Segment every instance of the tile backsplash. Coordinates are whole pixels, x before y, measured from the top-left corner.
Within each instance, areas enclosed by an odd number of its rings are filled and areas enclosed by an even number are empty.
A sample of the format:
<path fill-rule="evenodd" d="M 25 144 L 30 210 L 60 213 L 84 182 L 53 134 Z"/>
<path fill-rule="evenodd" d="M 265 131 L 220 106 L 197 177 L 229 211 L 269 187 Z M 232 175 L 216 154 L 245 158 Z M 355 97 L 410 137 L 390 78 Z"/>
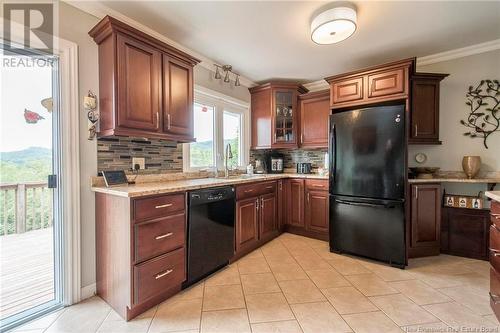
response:
<path fill-rule="evenodd" d="M 302 162 L 308 162 L 312 163 L 312 168 L 316 169 L 324 165 L 324 157 L 326 152 L 327 154 L 327 149 L 285 149 L 273 150 L 278 153 L 283 154 L 284 158 L 284 169 L 296 169 L 296 164 Z M 266 157 L 264 156 L 272 151 L 270 150 L 250 150 L 250 161 L 253 165 L 256 159 L 262 158 Z"/>
<path fill-rule="evenodd" d="M 98 139 L 98 149 L 97 153 L 98 163 L 98 172 L 112 170 L 121 170 L 130 171 L 132 164 L 132 157 L 144 157 L 146 170 L 141 170 L 141 174 L 148 173 L 174 173 L 183 171 L 182 156 L 182 144 L 178 144 L 174 142 L 162 140 L 124 137 L 107 137 Z"/>

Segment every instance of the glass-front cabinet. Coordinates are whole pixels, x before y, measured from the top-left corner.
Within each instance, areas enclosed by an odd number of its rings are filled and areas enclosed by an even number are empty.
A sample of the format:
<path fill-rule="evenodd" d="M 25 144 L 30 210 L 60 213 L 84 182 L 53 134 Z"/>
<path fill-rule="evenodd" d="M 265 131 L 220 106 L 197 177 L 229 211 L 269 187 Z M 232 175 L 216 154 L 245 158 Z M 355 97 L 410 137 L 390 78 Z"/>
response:
<path fill-rule="evenodd" d="M 287 148 L 298 148 L 299 124 L 298 96 L 308 91 L 299 84 L 294 84 L 286 82 L 272 82 L 256 87 L 250 88 L 250 92 L 252 96 L 251 110 L 252 126 L 252 149 Z"/>

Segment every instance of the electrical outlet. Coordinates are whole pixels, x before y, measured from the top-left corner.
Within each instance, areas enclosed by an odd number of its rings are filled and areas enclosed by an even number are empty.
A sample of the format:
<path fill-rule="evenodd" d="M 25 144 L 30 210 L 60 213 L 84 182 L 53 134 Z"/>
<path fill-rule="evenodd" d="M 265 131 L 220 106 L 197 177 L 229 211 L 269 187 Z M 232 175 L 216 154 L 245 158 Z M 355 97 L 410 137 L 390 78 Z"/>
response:
<path fill-rule="evenodd" d="M 132 160 L 132 169 L 134 169 L 134 167 L 137 163 L 139 165 L 139 169 L 143 170 L 144 168 L 145 170 L 145 158 L 133 157 Z"/>

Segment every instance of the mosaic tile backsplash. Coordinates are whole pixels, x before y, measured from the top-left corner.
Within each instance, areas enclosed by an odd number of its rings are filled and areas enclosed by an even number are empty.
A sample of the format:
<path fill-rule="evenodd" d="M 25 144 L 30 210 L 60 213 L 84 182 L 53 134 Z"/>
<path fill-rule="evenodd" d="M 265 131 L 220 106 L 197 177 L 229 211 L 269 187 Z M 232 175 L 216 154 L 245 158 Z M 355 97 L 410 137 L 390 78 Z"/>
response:
<path fill-rule="evenodd" d="M 97 153 L 98 161 L 98 171 L 119 170 L 129 171 L 132 163 L 132 157 L 144 157 L 146 170 L 141 170 L 140 174 L 155 173 L 174 173 L 183 171 L 182 156 L 182 145 L 175 142 L 161 140 L 125 137 L 108 137 L 98 139 L 98 149 Z"/>
<path fill-rule="evenodd" d="M 286 149 L 274 150 L 278 153 L 283 154 L 284 158 L 284 169 L 296 169 L 296 164 L 303 162 L 308 162 L 312 163 L 312 168 L 316 169 L 324 165 L 324 157 L 327 152 L 327 148 L 323 149 L 313 149 L 308 150 L 302 149 Z M 256 159 L 262 158 L 266 157 L 264 156 L 272 151 L 270 150 L 250 150 L 250 161 L 253 165 Z"/>

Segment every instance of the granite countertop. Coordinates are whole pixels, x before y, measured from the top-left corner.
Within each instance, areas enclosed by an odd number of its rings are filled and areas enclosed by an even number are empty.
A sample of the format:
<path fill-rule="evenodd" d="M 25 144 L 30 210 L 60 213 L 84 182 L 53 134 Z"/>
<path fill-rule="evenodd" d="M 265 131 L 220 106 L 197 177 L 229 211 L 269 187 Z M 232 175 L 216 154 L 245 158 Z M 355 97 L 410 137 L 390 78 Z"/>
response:
<path fill-rule="evenodd" d="M 321 176 L 317 174 L 302 174 L 284 173 L 282 174 L 273 174 L 255 175 L 251 177 L 234 177 L 226 178 L 222 177 L 216 178 L 200 178 L 164 181 L 144 182 L 128 185 L 108 187 L 101 185 L 92 186 L 91 191 L 114 195 L 124 197 L 134 197 L 177 192 L 214 187 L 228 185 L 234 185 L 269 180 L 274 180 L 286 178 L 322 179 L 327 180 L 329 176 Z"/>
<path fill-rule="evenodd" d="M 468 183 L 500 183 L 500 178 L 489 178 L 491 177 L 483 178 L 475 178 L 471 179 L 458 177 L 435 177 L 437 178 L 423 179 L 408 179 L 409 184 L 410 183 L 430 183 L 445 182 Z"/>
<path fill-rule="evenodd" d="M 487 197 L 498 202 L 500 202 L 500 191 L 486 191 L 485 194 Z"/>

